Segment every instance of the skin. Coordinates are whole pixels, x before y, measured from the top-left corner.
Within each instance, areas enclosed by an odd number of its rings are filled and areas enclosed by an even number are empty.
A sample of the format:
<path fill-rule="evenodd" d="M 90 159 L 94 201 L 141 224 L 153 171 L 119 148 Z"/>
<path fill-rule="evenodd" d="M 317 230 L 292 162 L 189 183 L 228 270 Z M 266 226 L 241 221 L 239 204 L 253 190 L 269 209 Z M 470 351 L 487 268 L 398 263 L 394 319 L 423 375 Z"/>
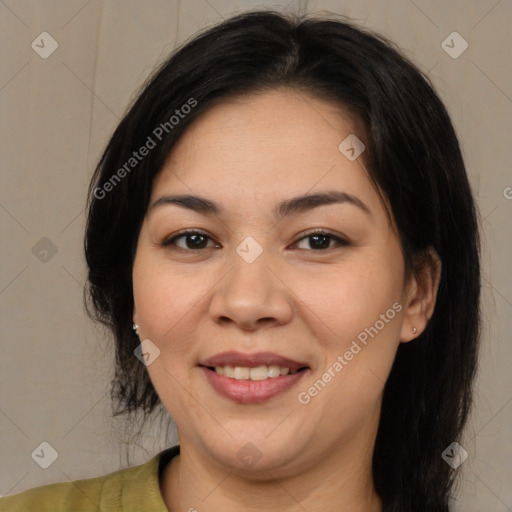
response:
<path fill-rule="evenodd" d="M 285 88 L 219 103 L 194 121 L 178 142 L 154 184 L 150 205 L 166 194 L 191 194 L 203 196 L 220 204 L 224 210 L 220 215 L 207 215 L 170 204 L 148 209 L 139 237 L 133 270 L 134 316 L 141 340 L 150 339 L 162 352 L 147 369 L 160 399 L 177 425 L 182 453 L 168 464 L 160 481 L 163 498 L 169 511 L 324 511 L 379 512 L 383 508 L 372 483 L 371 460 L 379 420 L 383 388 L 399 345 L 420 335 L 433 311 L 441 265 L 425 267 L 421 278 L 404 279 L 404 261 L 397 235 L 376 192 L 365 173 L 361 157 L 350 162 L 337 147 L 351 133 L 361 134 L 352 118 L 337 105 Z M 311 367 L 296 386 L 260 404 L 238 404 L 214 392 L 197 364 L 202 360 L 229 349 L 249 353 L 269 351 L 306 363 Z M 297 394 L 308 390 L 350 347 L 357 335 L 374 324 L 397 302 L 402 308 L 307 405 L 299 402 Z M 278 220 L 271 212 L 278 202 L 300 195 L 332 190 L 353 194 L 368 207 L 370 214 L 349 203 L 325 205 Z M 248 264 L 235 250 L 250 235 L 264 250 L 254 262 Z M 204 231 L 203 248 L 194 250 L 193 240 L 184 236 L 168 246 L 161 245 L 185 228 Z M 249 468 L 236 455 L 250 441 L 262 456 Z M 349 242 L 342 245 L 333 238 L 316 241 L 305 235 L 322 228 Z"/>

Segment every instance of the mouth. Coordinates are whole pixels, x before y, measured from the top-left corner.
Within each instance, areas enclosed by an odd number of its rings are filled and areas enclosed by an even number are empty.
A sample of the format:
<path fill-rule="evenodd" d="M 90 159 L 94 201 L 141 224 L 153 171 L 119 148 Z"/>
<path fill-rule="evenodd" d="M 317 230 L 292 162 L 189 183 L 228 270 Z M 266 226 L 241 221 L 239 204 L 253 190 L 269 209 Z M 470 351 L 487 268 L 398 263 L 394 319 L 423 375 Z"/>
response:
<path fill-rule="evenodd" d="M 306 374 L 311 371 L 309 365 L 275 354 L 269 353 L 243 354 L 235 352 L 225 352 L 202 362 L 198 366 L 205 376 L 208 382 L 217 393 L 233 401 L 244 404 L 251 404 L 264 402 L 288 390 L 293 386 Z"/>

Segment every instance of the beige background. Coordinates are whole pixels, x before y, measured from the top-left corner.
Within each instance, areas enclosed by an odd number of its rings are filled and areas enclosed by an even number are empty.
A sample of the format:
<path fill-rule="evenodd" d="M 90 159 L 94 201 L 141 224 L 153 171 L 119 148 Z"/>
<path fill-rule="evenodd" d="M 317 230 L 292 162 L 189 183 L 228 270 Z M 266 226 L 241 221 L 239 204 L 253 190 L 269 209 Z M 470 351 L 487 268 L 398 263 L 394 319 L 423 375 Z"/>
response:
<path fill-rule="evenodd" d="M 464 464 L 455 510 L 462 512 L 512 511 L 511 459 L 512 385 L 511 361 L 512 297 L 511 257 L 512 181 L 510 154 L 512 125 L 511 0 L 352 0 L 269 2 L 218 0 L 109 0 L 7 0 L 0 2 L 1 72 L 0 81 L 1 133 L 1 172 L 0 223 L 3 254 L 0 281 L 2 352 L 0 371 L 0 495 L 12 494 L 42 484 L 96 476 L 146 460 L 173 440 L 149 430 L 140 446 L 131 447 L 129 460 L 117 435 L 120 424 L 110 418 L 109 386 L 112 362 L 105 334 L 87 319 L 81 302 L 85 271 L 82 249 L 86 188 L 96 162 L 108 138 L 141 83 L 155 66 L 178 44 L 206 26 L 238 11 L 262 6 L 313 11 L 326 10 L 344 14 L 392 39 L 431 77 L 451 115 L 462 142 L 468 170 L 479 208 L 483 232 L 484 333 L 474 415 L 463 446 L 470 454 Z M 59 458 L 47 469 L 41 469 L 30 456 L 43 440 L 51 444 Z M 455 30 L 469 43 L 468 49 L 455 60 L 445 52 L 440 43 Z M 30 46 L 45 30 L 58 42 L 58 49 L 44 60 Z M 45 236 L 58 250 L 53 256 L 47 241 L 39 242 Z"/>

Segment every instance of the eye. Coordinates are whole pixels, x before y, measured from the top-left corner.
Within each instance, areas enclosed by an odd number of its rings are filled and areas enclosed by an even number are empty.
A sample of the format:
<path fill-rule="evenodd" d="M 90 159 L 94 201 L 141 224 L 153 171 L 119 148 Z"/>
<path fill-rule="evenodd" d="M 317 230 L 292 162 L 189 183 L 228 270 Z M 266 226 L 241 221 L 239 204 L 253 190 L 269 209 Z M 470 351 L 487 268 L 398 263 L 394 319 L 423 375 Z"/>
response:
<path fill-rule="evenodd" d="M 304 240 L 309 240 L 309 245 L 312 250 L 317 251 L 323 251 L 334 248 L 330 245 L 332 241 L 336 242 L 340 246 L 345 246 L 349 245 L 349 242 L 337 236 L 330 232 L 323 230 L 316 230 L 307 234 L 301 232 L 301 235 L 305 235 L 294 244 L 297 244 Z"/>
<path fill-rule="evenodd" d="M 199 231 L 193 230 L 187 230 L 180 233 L 169 239 L 167 239 L 162 242 L 162 246 L 167 247 L 173 245 L 180 249 L 187 250 L 195 250 L 207 248 L 207 240 L 212 240 L 209 236 Z M 176 243 L 176 241 L 184 238 L 184 246 L 181 246 Z"/>
<path fill-rule="evenodd" d="M 185 250 L 199 250 L 212 247 L 212 246 L 208 247 L 208 241 L 213 241 L 208 235 L 196 230 L 187 230 L 179 233 L 171 238 L 167 239 L 162 242 L 162 246 L 166 247 L 173 246 Z M 302 237 L 294 245 L 298 244 L 304 240 L 309 240 L 309 248 L 315 251 L 323 251 L 334 248 L 331 244 L 333 241 L 339 246 L 346 246 L 350 243 L 328 231 L 322 230 L 316 230 L 308 233 L 305 232 L 301 233 Z M 184 239 L 184 245 L 179 245 L 176 241 Z M 213 247 L 220 247 L 218 245 L 214 245 Z"/>

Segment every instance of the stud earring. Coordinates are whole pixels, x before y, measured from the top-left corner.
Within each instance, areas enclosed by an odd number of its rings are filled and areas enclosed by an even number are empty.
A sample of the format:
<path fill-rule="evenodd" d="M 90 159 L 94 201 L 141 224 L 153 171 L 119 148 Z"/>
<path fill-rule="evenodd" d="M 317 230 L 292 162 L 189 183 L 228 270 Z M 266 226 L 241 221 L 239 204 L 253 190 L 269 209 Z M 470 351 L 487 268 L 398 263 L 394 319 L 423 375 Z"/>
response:
<path fill-rule="evenodd" d="M 137 335 L 138 333 L 139 325 L 135 323 L 133 325 L 133 330 L 134 330 Z"/>
<path fill-rule="evenodd" d="M 412 330 L 413 334 L 416 334 L 417 332 L 417 331 L 416 327 L 413 327 Z"/>

